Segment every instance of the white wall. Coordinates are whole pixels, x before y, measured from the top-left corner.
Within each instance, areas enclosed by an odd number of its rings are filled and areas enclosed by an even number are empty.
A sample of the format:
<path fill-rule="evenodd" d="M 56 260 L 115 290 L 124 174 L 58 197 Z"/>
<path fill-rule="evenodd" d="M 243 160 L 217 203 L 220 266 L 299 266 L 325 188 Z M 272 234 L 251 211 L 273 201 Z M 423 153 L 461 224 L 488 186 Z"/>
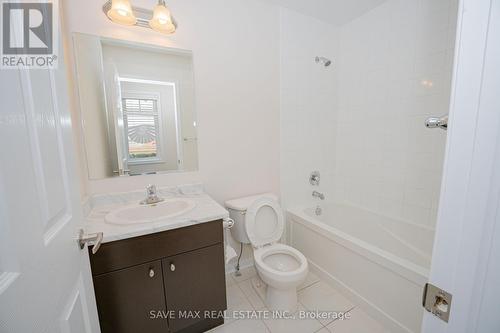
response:
<path fill-rule="evenodd" d="M 172 185 L 200 181 L 205 182 L 207 192 L 221 203 L 226 199 L 266 191 L 279 192 L 279 13 L 277 7 L 259 1 L 245 0 L 222 1 L 173 0 L 168 3 L 179 25 L 178 31 L 173 36 L 167 36 L 142 28 L 121 26 L 110 22 L 101 11 L 103 1 L 99 0 L 67 1 L 63 2 L 66 33 L 79 32 L 152 44 L 193 50 L 195 81 L 196 107 L 198 126 L 199 172 L 119 178 L 87 182 L 86 168 L 82 168 L 82 186 L 87 187 L 86 194 L 129 190 L 145 187 L 149 182 L 161 185 Z M 155 2 L 144 0 L 134 0 L 134 6 L 151 8 Z"/>
<path fill-rule="evenodd" d="M 311 195 L 313 190 L 327 191 L 334 175 L 335 146 L 338 64 L 338 29 L 324 22 L 288 9 L 281 9 L 281 33 L 280 37 L 281 53 L 281 65 L 280 69 L 281 81 L 281 182 L 282 200 L 287 207 L 299 204 L 311 204 L 315 202 Z M 309 176 L 312 170 L 320 170 L 322 177 L 321 186 L 313 188 L 309 183 Z M 315 56 L 324 56 L 332 60 L 332 64 L 328 67 L 315 63 Z"/>
<path fill-rule="evenodd" d="M 436 218 L 446 137 L 446 132 L 424 128 L 424 120 L 429 116 L 439 116 L 448 113 L 457 5 L 457 0 L 425 0 L 413 1 L 391 0 L 340 28 L 340 32 L 339 97 L 338 123 L 336 142 L 337 156 L 336 176 L 334 186 L 337 200 L 348 202 L 383 214 L 434 228 Z"/>

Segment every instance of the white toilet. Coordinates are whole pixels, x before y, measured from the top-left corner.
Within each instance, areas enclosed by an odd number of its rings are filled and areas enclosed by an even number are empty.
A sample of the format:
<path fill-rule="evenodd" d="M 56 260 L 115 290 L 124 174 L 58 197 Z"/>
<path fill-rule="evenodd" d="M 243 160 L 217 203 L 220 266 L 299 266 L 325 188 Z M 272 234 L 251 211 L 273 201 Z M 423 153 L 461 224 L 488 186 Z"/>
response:
<path fill-rule="evenodd" d="M 307 259 L 300 251 L 279 242 L 284 230 L 284 218 L 282 210 L 274 194 L 263 194 L 232 200 L 226 202 L 231 218 L 236 222 L 231 230 L 233 237 L 238 241 L 244 243 L 251 243 L 254 249 L 254 259 L 256 268 L 260 277 L 267 286 L 266 297 L 267 307 L 272 310 L 295 312 L 297 305 L 297 287 L 306 280 L 308 272 L 308 266 Z"/>

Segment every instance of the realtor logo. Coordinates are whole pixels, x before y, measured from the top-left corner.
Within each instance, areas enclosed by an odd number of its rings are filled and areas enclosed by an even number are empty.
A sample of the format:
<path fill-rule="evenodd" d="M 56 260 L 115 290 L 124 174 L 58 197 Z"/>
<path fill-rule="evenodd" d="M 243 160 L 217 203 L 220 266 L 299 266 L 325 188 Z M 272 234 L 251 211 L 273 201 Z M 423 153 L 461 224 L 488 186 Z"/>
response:
<path fill-rule="evenodd" d="M 57 23 L 57 19 L 54 14 L 57 7 L 57 2 L 40 1 L 36 2 L 17 2 L 11 1 L 2 1 L 2 11 L 1 15 L 2 19 L 2 49 L 1 68 L 54 68 L 57 64 L 57 43 L 56 34 L 58 30 Z"/>

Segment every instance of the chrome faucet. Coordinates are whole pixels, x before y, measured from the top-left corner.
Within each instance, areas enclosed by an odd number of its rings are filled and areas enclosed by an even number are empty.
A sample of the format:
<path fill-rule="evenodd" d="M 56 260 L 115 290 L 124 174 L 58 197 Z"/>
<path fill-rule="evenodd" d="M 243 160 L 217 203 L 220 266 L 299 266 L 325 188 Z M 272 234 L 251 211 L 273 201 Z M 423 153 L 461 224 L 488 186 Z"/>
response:
<path fill-rule="evenodd" d="M 317 191 L 314 191 L 313 190 L 312 195 L 315 198 L 319 198 L 320 200 L 324 200 L 325 198 L 324 194 Z"/>
<path fill-rule="evenodd" d="M 153 185 L 151 184 L 146 187 L 146 198 L 140 202 L 144 205 L 149 204 L 154 204 L 163 201 L 164 199 L 159 197 L 157 193 L 157 190 L 155 185 Z"/>

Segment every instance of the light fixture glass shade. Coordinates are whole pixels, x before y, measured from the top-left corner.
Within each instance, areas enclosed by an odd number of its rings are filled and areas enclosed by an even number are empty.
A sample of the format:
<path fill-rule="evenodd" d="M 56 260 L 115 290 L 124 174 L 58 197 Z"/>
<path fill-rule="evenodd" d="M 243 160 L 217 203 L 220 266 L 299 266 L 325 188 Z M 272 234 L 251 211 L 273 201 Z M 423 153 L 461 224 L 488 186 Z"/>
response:
<path fill-rule="evenodd" d="M 150 27 L 154 30 L 162 33 L 169 34 L 174 33 L 176 29 L 172 19 L 171 14 L 169 10 L 165 5 L 164 1 L 159 0 L 159 4 L 154 7 L 153 16 L 149 23 Z"/>
<path fill-rule="evenodd" d="M 137 20 L 132 10 L 131 3 L 127 0 L 112 0 L 111 8 L 108 10 L 107 14 L 108 18 L 117 23 L 127 25 L 136 25 Z"/>

